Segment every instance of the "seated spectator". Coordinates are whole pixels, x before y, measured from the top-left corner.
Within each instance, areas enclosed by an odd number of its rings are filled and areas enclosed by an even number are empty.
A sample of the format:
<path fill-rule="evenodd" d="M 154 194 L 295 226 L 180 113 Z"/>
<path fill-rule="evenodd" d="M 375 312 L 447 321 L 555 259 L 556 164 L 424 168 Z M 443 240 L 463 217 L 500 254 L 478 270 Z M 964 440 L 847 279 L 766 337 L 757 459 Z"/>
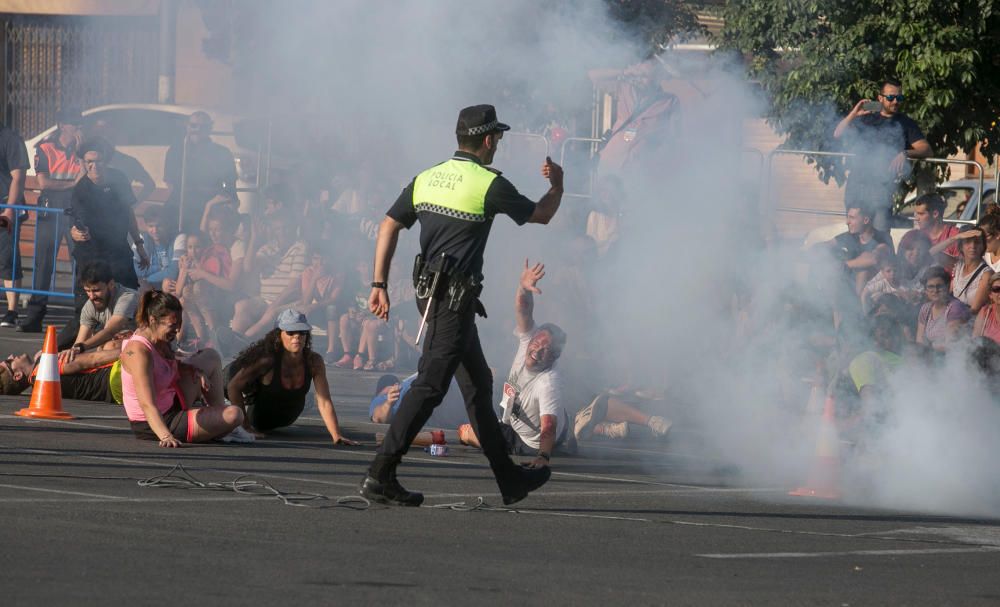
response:
<path fill-rule="evenodd" d="M 982 231 L 985 239 L 985 244 L 986 250 L 983 257 L 984 260 L 994 272 L 1000 271 L 1000 206 L 994 204 L 989 207 L 979 222 L 979 227 Z"/>
<path fill-rule="evenodd" d="M 870 429 L 870 424 L 883 422 L 886 412 L 884 406 L 884 398 L 890 375 L 902 365 L 902 334 L 900 325 L 894 318 L 887 316 L 875 317 L 872 332 L 874 348 L 859 354 L 852 359 L 848 366 L 848 374 L 860 398 L 860 410 L 844 426 L 855 441 L 865 438 L 855 434 Z"/>
<path fill-rule="evenodd" d="M 141 258 L 136 254 L 133 259 L 134 268 L 139 281 L 140 290 L 144 291 L 150 289 L 162 289 L 164 279 L 176 279 L 178 271 L 173 248 L 174 244 L 174 236 L 167 233 L 162 218 L 162 211 L 157 208 L 149 208 L 143 217 L 146 231 L 142 232 L 142 239 L 148 252 L 150 263 L 146 268 L 141 268 Z"/>
<path fill-rule="evenodd" d="M 221 372 L 221 360 L 215 350 L 204 350 L 201 355 L 212 360 L 209 373 L 204 377 L 200 369 L 176 359 L 171 345 L 180 330 L 183 309 L 177 297 L 152 289 L 141 296 L 136 317 L 138 328 L 124 343 L 121 357 L 123 405 L 136 437 L 145 440 L 158 440 L 161 447 L 179 447 L 184 442 L 205 442 L 228 435 L 239 427 L 243 420 L 243 413 L 238 406 L 225 405 Z M 194 401 L 201 394 L 209 406 L 194 408 Z M 201 391 L 204 384 L 208 391 Z"/>
<path fill-rule="evenodd" d="M 347 273 L 342 297 L 347 309 L 340 317 L 338 325 L 338 332 L 344 355 L 333 364 L 339 368 L 364 369 L 365 361 L 361 351 L 361 346 L 367 351 L 367 340 L 362 337 L 366 326 L 366 321 L 375 320 L 368 312 L 368 295 L 371 291 L 366 287 L 368 278 L 372 275 L 370 263 L 364 257 L 356 256 L 355 271 Z M 375 369 L 375 361 L 369 357 L 371 364 L 368 370 Z"/>
<path fill-rule="evenodd" d="M 873 228 L 873 214 L 871 210 L 854 206 L 848 209 L 846 222 L 848 231 L 839 235 L 829 243 L 837 258 L 843 262 L 845 268 L 853 278 L 855 293 L 859 295 L 872 274 L 877 262 L 876 254 L 880 251 L 891 251 L 893 245 L 889 235 Z"/>
<path fill-rule="evenodd" d="M 909 343 L 914 343 L 918 316 L 921 304 L 913 305 L 892 292 L 881 295 L 870 311 L 869 315 L 872 319 L 882 316 L 889 316 L 900 324 L 904 339 Z"/>
<path fill-rule="evenodd" d="M 962 227 L 958 236 L 960 256 L 953 266 L 953 277 L 951 285 L 953 295 L 968 306 L 973 314 L 977 313 L 989 300 L 989 279 L 993 272 L 983 258 L 983 254 L 985 250 L 985 240 L 981 231 L 972 226 L 967 225 Z"/>
<path fill-rule="evenodd" d="M 395 375 L 384 375 L 378 380 L 374 396 L 370 402 L 369 415 L 372 422 L 386 424 L 390 423 L 399 406 L 403 396 L 409 389 L 418 374 L 414 373 L 401 381 Z M 425 427 L 436 428 L 456 428 L 465 422 L 467 418 L 464 399 L 458 387 L 457 381 L 453 378 L 451 385 L 441 404 L 434 409 L 429 420 L 425 423 Z"/>
<path fill-rule="evenodd" d="M 970 317 L 969 307 L 953 296 L 950 287 L 951 276 L 942 266 L 932 266 L 924 272 L 923 283 L 928 301 L 921 308 L 918 317 L 916 340 L 917 344 L 930 346 L 933 350 L 941 352 L 946 351 L 951 343 L 956 340 Z"/>
<path fill-rule="evenodd" d="M 247 413 L 245 429 L 258 437 L 264 437 L 262 433 L 290 425 L 296 421 L 303 411 L 306 395 L 314 383 L 317 407 L 334 444 L 355 445 L 359 444 L 343 436 L 329 391 L 324 361 L 321 356 L 311 351 L 311 327 L 304 314 L 293 309 L 286 309 L 278 316 L 276 327 L 264 337 L 239 354 L 226 370 L 227 394 L 232 403 Z"/>
<path fill-rule="evenodd" d="M 921 278 L 922 272 L 933 264 L 933 259 L 928 252 L 931 246 L 930 240 L 922 231 L 915 229 L 905 233 L 899 242 L 897 258 L 900 262 L 899 271 L 901 275 L 901 283 L 913 291 L 922 291 Z"/>
<path fill-rule="evenodd" d="M 327 332 L 326 361 L 333 362 L 336 351 L 339 320 L 338 305 L 344 285 L 345 273 L 333 268 L 319 247 L 312 245 L 307 247 L 307 258 L 310 262 L 301 275 L 298 309 L 305 314 L 314 316 L 314 322 L 323 322 L 326 326 Z"/>
<path fill-rule="evenodd" d="M 900 260 L 888 249 L 879 254 L 879 272 L 865 286 L 861 294 L 862 309 L 865 314 L 869 313 L 882 295 L 892 293 L 902 296 L 906 293 L 907 299 L 911 299 L 911 293 L 915 293 L 922 298 L 920 291 L 908 289 L 902 284 L 902 273 L 900 269 Z"/>
<path fill-rule="evenodd" d="M 671 422 L 660 416 L 652 416 L 625 402 L 621 398 L 605 393 L 597 396 L 591 403 L 576 414 L 574 422 L 574 435 L 577 442 L 585 440 L 595 435 L 613 439 L 624 439 L 630 435 L 630 424 L 648 428 L 655 439 L 666 436 L 672 426 Z"/>
<path fill-rule="evenodd" d="M 973 337 L 986 337 L 1000 344 L 1000 274 L 996 273 L 990 276 L 989 283 L 989 303 L 983 306 L 978 312 L 972 333 Z"/>
<path fill-rule="evenodd" d="M 249 265 L 251 271 L 260 275 L 259 293 L 236 303 L 232 329 L 250 338 L 260 337 L 270 329 L 281 304 L 291 303 L 300 288 L 300 279 L 305 267 L 305 243 L 296 240 L 296 226 L 290 217 L 279 214 L 269 218 L 269 240 L 254 253 Z M 256 239 L 257 228 L 254 228 L 251 243 Z"/>
<path fill-rule="evenodd" d="M 84 266 L 79 277 L 79 281 L 87 297 L 87 301 L 82 308 L 79 321 L 79 329 L 73 346 L 60 352 L 60 359 L 67 362 L 72 361 L 77 354 L 100 347 L 121 332 L 135 329 L 134 318 L 138 301 L 136 291 L 116 283 L 112 276 L 111 268 L 104 261 L 97 261 Z"/>
<path fill-rule="evenodd" d="M 955 244 L 955 237 L 959 234 L 958 226 L 944 222 L 944 213 L 946 206 L 946 202 L 941 194 L 934 192 L 919 196 L 914 203 L 914 219 L 918 228 L 927 236 L 931 244 L 930 253 L 937 265 L 950 269 L 960 254 Z"/>

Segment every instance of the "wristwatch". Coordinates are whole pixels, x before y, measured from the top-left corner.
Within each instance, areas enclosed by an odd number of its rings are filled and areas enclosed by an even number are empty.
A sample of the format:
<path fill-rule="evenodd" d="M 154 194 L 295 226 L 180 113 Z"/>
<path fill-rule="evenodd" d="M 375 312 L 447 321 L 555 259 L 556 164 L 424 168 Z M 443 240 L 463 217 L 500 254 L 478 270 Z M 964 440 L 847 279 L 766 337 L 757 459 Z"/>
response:
<path fill-rule="evenodd" d="M 84 352 L 86 348 L 85 344 L 82 342 L 78 342 L 73 345 L 72 348 L 77 350 L 79 354 L 80 353 Z"/>
<path fill-rule="evenodd" d="M 371 282 L 371 288 L 387 289 L 387 282 L 381 281 L 375 281 Z"/>

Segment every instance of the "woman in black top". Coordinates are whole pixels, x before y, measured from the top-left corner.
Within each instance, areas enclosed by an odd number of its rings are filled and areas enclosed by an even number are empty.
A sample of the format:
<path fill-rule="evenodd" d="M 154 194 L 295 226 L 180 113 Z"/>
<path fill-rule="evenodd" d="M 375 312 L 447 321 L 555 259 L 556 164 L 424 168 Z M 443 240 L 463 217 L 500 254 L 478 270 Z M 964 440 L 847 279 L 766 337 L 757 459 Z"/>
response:
<path fill-rule="evenodd" d="M 279 315 L 276 328 L 238 355 L 227 369 L 227 394 L 232 404 L 239 406 L 247 413 L 245 428 L 261 438 L 264 432 L 290 425 L 301 415 L 311 383 L 315 384 L 317 406 L 327 429 L 335 444 L 357 445 L 359 443 L 343 437 L 330 394 L 323 357 L 311 350 L 311 327 L 303 313 L 288 308 Z"/>

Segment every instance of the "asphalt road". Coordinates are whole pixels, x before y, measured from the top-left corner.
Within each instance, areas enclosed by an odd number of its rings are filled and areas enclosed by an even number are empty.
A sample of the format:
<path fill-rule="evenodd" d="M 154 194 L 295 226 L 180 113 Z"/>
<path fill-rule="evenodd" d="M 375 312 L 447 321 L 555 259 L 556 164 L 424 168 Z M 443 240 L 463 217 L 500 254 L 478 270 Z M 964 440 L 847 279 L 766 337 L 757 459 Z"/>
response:
<path fill-rule="evenodd" d="M 1000 527 L 996 521 L 857 509 L 833 502 L 787 497 L 788 487 L 744 487 L 729 468 L 698 452 L 698 438 L 679 422 L 665 441 L 637 438 L 628 443 L 585 442 L 579 456 L 554 460 L 552 482 L 512 508 L 503 508 L 484 458 L 478 451 L 456 445 L 451 432 L 448 458 L 413 450 L 400 469 L 401 482 L 428 495 L 424 508 L 366 507 L 353 497 L 373 452 L 376 425 L 366 421 L 367 401 L 378 374 L 329 370 L 339 414 L 349 434 L 365 443 L 360 447 L 333 447 L 314 414 L 287 430 L 250 445 L 212 444 L 169 450 L 133 438 L 119 406 L 66 401 L 63 407 L 77 419 L 57 422 L 24 419 L 12 413 L 28 404 L 28 396 L 0 398 L 0 580 L 4 605 L 391 604 L 948 605 L 1000 604 Z M 4 331 L 0 338 L 5 350 L 26 349 L 41 338 Z M 230 484 L 230 488 L 198 488 L 177 479 L 185 473 L 196 482 Z M 139 482 L 165 476 L 151 487 Z"/>

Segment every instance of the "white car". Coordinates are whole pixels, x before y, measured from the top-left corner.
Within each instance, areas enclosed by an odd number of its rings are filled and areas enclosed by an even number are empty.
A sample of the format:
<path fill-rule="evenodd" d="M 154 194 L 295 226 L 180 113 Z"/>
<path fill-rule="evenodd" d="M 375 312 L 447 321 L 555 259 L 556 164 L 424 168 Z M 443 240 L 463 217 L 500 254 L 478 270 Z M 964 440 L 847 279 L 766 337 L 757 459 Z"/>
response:
<path fill-rule="evenodd" d="M 959 220 L 970 221 L 976 218 L 977 205 L 970 202 L 979 200 L 979 189 L 980 183 L 978 179 L 949 180 L 937 186 L 937 191 L 944 196 L 946 203 L 944 215 L 945 220 Z M 917 197 L 916 191 L 908 193 L 903 203 L 891 219 L 890 234 L 894 243 L 898 244 L 903 235 L 913 227 L 914 202 Z M 846 230 L 845 221 L 814 229 L 806 235 L 803 247 L 808 248 L 818 243 L 829 241 Z M 996 181 L 986 180 L 983 184 L 983 213 L 988 204 L 996 204 Z"/>
<path fill-rule="evenodd" d="M 258 149 L 245 146 L 258 144 L 247 140 L 260 139 L 259 130 L 250 120 L 208 109 L 194 106 L 155 104 L 113 104 L 83 110 L 84 132 L 97 121 L 104 121 L 111 127 L 117 150 L 136 158 L 156 182 L 157 188 L 166 188 L 163 178 L 164 163 L 167 150 L 172 143 L 183 141 L 188 117 L 197 110 L 209 113 L 214 123 L 212 140 L 228 148 L 234 156 L 238 178 L 236 188 L 257 188 L 259 172 L 265 169 L 266 157 L 258 165 Z M 27 175 L 35 176 L 34 151 L 36 145 L 57 130 L 56 124 L 26 142 L 32 163 Z M 240 191 L 239 196 L 243 210 L 255 208 L 256 192 Z"/>

